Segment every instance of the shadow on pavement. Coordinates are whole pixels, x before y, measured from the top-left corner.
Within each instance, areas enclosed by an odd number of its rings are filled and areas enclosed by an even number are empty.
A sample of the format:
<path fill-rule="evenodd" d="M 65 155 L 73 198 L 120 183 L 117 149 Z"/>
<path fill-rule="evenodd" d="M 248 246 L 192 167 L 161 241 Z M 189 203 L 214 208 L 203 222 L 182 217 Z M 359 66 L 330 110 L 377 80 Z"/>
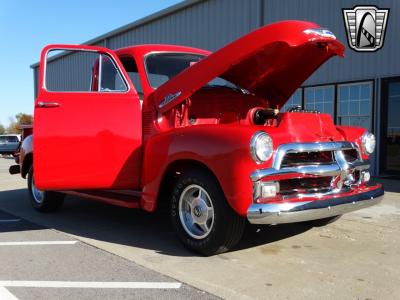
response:
<path fill-rule="evenodd" d="M 17 216 L 7 213 L 3 211 L 0 211 L 0 233 L 5 232 L 29 231 L 32 230 L 40 230 L 44 229 L 44 227 L 34 223 L 24 220 Z"/>
<path fill-rule="evenodd" d="M 242 240 L 238 244 L 233 250 L 241 250 L 257 246 L 271 243 L 291 237 L 296 235 L 301 234 L 311 229 L 313 227 L 305 223 L 298 223 L 294 224 L 267 225 L 257 225 L 247 224 Z"/>
<path fill-rule="evenodd" d="M 152 214 L 139 210 L 123 208 L 74 197 L 66 197 L 63 208 L 59 211 L 45 214 L 34 211 L 29 202 L 28 194 L 26 188 L 0 192 L 0 209 L 17 216 L 46 227 L 51 228 L 70 234 L 106 242 L 153 250 L 161 254 L 172 256 L 197 256 L 196 254 L 185 249 L 176 236 L 171 226 L 167 213 L 159 212 Z M 301 224 L 291 225 L 267 226 L 257 226 L 251 225 L 247 226 L 243 239 L 234 250 L 241 250 L 269 243 L 300 234 L 310 229 L 312 227 Z M 24 230 L 42 229 L 41 226 L 32 225 Z M 23 228 L 8 226 L 8 231 L 23 230 Z"/>

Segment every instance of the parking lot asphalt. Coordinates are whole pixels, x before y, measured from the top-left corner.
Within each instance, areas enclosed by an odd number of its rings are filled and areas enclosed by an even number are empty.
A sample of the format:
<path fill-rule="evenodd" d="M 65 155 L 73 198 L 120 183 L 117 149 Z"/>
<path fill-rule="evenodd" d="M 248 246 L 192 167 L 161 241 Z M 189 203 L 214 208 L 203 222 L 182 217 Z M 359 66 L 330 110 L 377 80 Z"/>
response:
<path fill-rule="evenodd" d="M 13 160 L 0 157 L 0 219 L 21 219 L 21 221 L 0 224 L 0 234 L 0 297 L 3 285 L 18 281 L 15 286 L 5 286 L 7 290 L 20 299 L 46 298 L 57 299 L 69 297 L 74 299 L 119 298 L 170 298 L 211 298 L 215 296 L 232 299 L 397 299 L 400 292 L 400 191 L 397 182 L 388 182 L 388 189 L 382 204 L 345 215 L 336 222 L 323 227 L 314 228 L 303 224 L 272 226 L 248 226 L 243 239 L 232 252 L 205 258 L 185 250 L 178 240 L 169 224 L 167 216 L 116 207 L 68 196 L 62 210 L 51 214 L 41 214 L 33 210 L 29 203 L 25 180 L 16 175 L 11 176 L 6 171 Z M 67 287 L 66 281 L 84 282 L 153 282 L 184 283 L 179 289 L 106 289 Z M 1 246 L 1 242 L 27 241 L 77 241 L 77 244 Z M 31 288 L 25 281 L 57 281 L 58 288 L 42 287 Z"/>
<path fill-rule="evenodd" d="M 216 299 L 217 297 L 196 289 L 155 271 L 150 270 L 131 261 L 81 241 L 58 230 L 53 230 L 51 226 L 46 227 L 37 222 L 31 222 L 19 215 L 18 216 L 2 210 L 2 204 L 9 200 L 27 199 L 24 190 L 14 190 L 16 198 L 8 197 L 8 193 L 0 192 L 0 300 L 15 299 L 153 299 L 157 298 L 166 299 Z M 2 189 L 14 186 L 16 177 L 10 181 L 5 172 L 9 161 L 5 158 L 0 158 L 1 185 Z M 96 224 L 86 224 L 89 230 L 96 228 Z"/>

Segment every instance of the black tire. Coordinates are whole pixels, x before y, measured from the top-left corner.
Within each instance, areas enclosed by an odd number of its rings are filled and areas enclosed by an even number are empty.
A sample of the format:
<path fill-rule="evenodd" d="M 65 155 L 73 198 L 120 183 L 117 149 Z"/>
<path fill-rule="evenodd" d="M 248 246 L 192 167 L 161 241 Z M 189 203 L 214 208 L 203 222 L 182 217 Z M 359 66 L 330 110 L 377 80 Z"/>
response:
<path fill-rule="evenodd" d="M 173 226 L 178 236 L 185 246 L 203 255 L 208 256 L 225 252 L 231 249 L 238 243 L 242 236 L 245 226 L 245 219 L 234 212 L 228 203 L 216 179 L 206 171 L 198 170 L 185 171 L 175 182 L 171 200 L 170 215 Z M 205 191 L 207 202 L 211 202 L 212 210 L 212 221 L 209 227 L 207 235 L 203 237 L 197 236 L 196 238 L 190 235 L 189 230 L 185 224 L 183 214 L 194 220 L 194 213 L 198 217 L 204 210 L 200 209 L 200 213 L 196 213 L 196 209 L 188 209 L 193 213 L 189 215 L 187 211 L 185 215 L 180 207 L 180 200 L 185 194 L 188 189 L 195 189 L 198 187 Z M 193 223 L 192 228 L 202 231 L 199 225 Z M 207 221 L 209 221 L 208 217 L 211 215 L 207 209 Z"/>
<path fill-rule="evenodd" d="M 337 215 L 339 216 L 335 216 L 322 219 L 313 220 L 305 222 L 307 224 L 313 227 L 322 227 L 329 224 L 334 222 L 338 220 L 341 216 L 342 215 Z"/>
<path fill-rule="evenodd" d="M 34 183 L 34 173 L 32 165 L 28 173 L 28 188 L 30 199 L 31 205 L 37 210 L 41 212 L 50 212 L 58 210 L 62 207 L 65 195 L 61 193 L 49 191 L 41 191 L 42 197 L 40 201 L 39 201 L 37 196 L 34 195 L 35 188 Z"/>

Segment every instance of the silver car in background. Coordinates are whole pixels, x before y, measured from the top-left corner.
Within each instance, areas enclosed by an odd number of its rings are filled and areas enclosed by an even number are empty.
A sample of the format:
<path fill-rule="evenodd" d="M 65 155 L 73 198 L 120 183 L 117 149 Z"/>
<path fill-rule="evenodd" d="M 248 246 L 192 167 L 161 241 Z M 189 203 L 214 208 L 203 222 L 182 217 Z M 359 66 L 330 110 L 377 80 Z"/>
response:
<path fill-rule="evenodd" d="M 14 154 L 19 148 L 21 140 L 19 135 L 15 134 L 9 134 L 5 135 L 0 135 L 0 154 Z"/>

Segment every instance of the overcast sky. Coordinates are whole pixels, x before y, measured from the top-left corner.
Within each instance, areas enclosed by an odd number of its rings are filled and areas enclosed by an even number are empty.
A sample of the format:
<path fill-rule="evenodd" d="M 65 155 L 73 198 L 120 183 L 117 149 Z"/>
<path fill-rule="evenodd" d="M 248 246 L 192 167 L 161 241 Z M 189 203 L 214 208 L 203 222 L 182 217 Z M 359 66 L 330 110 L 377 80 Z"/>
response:
<path fill-rule="evenodd" d="M 99 0 L 42 0 L 38 1 L 20 0 L 0 0 L 0 54 L 1 59 L 0 80 L 0 123 L 6 126 L 9 124 L 9 118 L 20 112 L 33 113 L 33 72 L 29 66 L 38 61 L 41 49 L 46 45 L 52 43 L 79 44 L 165 8 L 182 1 L 179 0 L 147 0 L 143 1 L 131 0 L 115 0 L 111 1 Z"/>

